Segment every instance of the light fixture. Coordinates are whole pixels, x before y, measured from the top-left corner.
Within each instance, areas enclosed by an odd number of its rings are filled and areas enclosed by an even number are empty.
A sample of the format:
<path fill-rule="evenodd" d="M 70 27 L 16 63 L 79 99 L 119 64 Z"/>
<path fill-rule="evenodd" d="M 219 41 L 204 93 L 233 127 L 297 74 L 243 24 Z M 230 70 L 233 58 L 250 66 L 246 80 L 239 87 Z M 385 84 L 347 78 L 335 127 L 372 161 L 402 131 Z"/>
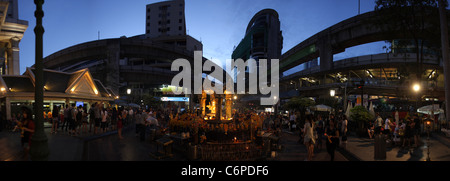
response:
<path fill-rule="evenodd" d="M 127 89 L 127 91 L 126 91 L 128 95 L 131 94 L 131 89 Z"/>
<path fill-rule="evenodd" d="M 336 92 L 334 91 L 336 90 L 332 89 L 330 91 L 330 96 L 333 97 L 334 97 Z"/>
<path fill-rule="evenodd" d="M 413 90 L 416 92 L 420 91 L 421 88 L 419 84 L 415 83 L 413 86 Z"/>

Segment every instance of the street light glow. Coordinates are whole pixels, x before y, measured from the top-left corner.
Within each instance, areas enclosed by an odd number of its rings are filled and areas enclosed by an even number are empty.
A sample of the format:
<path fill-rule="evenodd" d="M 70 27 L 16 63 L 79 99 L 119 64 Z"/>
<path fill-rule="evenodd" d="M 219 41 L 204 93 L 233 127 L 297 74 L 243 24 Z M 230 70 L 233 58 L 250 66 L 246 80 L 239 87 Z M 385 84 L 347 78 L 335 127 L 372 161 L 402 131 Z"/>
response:
<path fill-rule="evenodd" d="M 131 89 L 127 89 L 127 93 L 128 95 L 131 94 Z"/>
<path fill-rule="evenodd" d="M 331 89 L 333 90 L 330 90 L 330 96 L 333 97 L 335 96 L 335 90 Z"/>
<path fill-rule="evenodd" d="M 421 88 L 419 84 L 414 84 L 413 86 L 413 90 L 416 92 L 420 91 L 420 87 Z"/>

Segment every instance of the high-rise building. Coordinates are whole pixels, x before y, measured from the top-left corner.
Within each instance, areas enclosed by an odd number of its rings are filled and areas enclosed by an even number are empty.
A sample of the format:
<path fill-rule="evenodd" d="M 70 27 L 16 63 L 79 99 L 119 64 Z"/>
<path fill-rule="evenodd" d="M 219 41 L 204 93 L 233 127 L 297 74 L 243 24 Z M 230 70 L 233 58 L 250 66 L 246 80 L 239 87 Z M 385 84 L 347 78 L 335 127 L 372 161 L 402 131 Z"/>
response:
<path fill-rule="evenodd" d="M 189 51 L 203 50 L 203 46 L 201 42 L 190 36 L 186 34 L 185 11 L 185 0 L 173 0 L 169 1 L 165 1 L 146 5 L 146 28 L 145 37 L 150 38 L 154 41 L 177 46 L 182 47 Z"/>
<path fill-rule="evenodd" d="M 184 0 L 172 0 L 170 1 L 165 1 L 151 4 L 147 5 L 146 10 L 146 36 L 151 38 L 165 36 L 175 36 L 186 35 L 185 10 L 185 4 Z"/>
<path fill-rule="evenodd" d="M 19 43 L 28 27 L 28 21 L 20 20 L 18 16 L 18 0 L 0 0 L 0 75 L 20 75 Z"/>
<path fill-rule="evenodd" d="M 280 26 L 279 15 L 275 10 L 271 9 L 264 9 L 255 14 L 249 23 L 247 27 L 245 36 L 234 50 L 232 54 L 232 59 L 242 59 L 245 61 L 251 58 L 256 60 L 257 67 L 259 64 L 259 59 L 267 59 L 268 64 L 270 68 L 270 59 L 279 59 L 281 56 L 283 41 L 282 31 L 280 31 Z M 237 69 L 234 69 L 233 73 L 236 82 Z"/>

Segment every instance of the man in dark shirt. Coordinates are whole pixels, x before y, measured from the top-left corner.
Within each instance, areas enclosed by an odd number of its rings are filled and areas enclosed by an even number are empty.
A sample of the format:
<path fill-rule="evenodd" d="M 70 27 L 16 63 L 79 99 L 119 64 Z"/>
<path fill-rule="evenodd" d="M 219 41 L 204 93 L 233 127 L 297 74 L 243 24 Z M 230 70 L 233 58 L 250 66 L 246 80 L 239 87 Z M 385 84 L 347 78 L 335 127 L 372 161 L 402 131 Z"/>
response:
<path fill-rule="evenodd" d="M 414 140 L 415 146 L 418 147 L 420 146 L 420 133 L 421 121 L 416 114 L 415 116 L 414 114 L 414 128 L 413 126 Z"/>

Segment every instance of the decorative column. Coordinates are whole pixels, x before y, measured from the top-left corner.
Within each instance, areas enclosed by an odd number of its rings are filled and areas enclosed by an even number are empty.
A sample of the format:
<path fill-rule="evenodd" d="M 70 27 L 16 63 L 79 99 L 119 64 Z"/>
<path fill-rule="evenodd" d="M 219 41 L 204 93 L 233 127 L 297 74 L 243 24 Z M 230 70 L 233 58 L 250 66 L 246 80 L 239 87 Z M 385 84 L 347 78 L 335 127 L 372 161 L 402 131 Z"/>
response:
<path fill-rule="evenodd" d="M 36 8 L 35 14 L 36 20 L 36 26 L 34 30 L 36 36 L 35 69 L 35 104 L 34 108 L 35 118 L 35 131 L 31 139 L 30 155 L 33 161 L 47 161 L 49 153 L 48 140 L 46 136 L 44 131 L 43 120 L 43 61 L 43 37 L 44 29 L 42 25 L 42 18 L 44 15 L 42 8 L 43 3 L 44 5 L 44 0 L 35 0 Z"/>
<path fill-rule="evenodd" d="M 231 118 L 232 114 L 231 114 L 232 98 L 232 94 L 227 94 L 225 95 L 226 103 L 225 101 L 226 111 L 226 117 L 227 119 Z"/>
<path fill-rule="evenodd" d="M 215 103 L 215 108 L 216 114 L 215 112 L 216 117 L 216 121 L 221 121 L 222 113 L 222 105 L 223 101 L 222 100 L 223 98 L 221 94 L 216 94 L 217 98 L 216 105 Z"/>
<path fill-rule="evenodd" d="M 205 91 L 203 89 L 201 96 L 202 94 L 200 101 L 202 112 L 202 116 L 205 116 L 206 114 L 206 103 L 207 95 Z"/>

